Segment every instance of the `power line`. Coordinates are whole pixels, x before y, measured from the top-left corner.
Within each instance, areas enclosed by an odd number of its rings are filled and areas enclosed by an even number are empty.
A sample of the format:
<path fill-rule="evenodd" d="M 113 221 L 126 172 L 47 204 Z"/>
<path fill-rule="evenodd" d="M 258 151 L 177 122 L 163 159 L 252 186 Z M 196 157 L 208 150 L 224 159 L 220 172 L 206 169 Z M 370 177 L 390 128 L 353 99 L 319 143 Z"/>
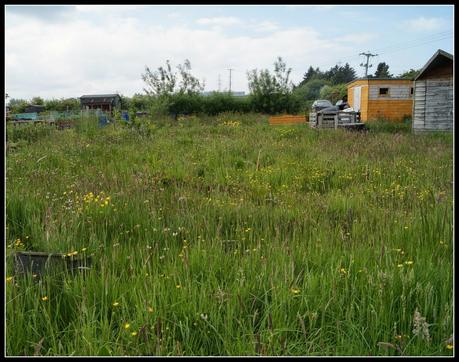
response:
<path fill-rule="evenodd" d="M 414 47 L 418 45 L 423 45 L 429 42 L 433 42 L 437 41 L 444 40 L 453 36 L 453 32 L 452 34 L 450 29 L 449 31 L 445 31 L 429 35 L 429 36 L 413 39 L 403 42 L 394 43 L 385 47 L 374 49 L 381 54 L 388 54 L 390 49 L 396 49 L 400 48 L 401 49 L 406 49 Z M 350 54 L 340 58 L 341 61 L 349 61 L 358 59 L 361 56 L 355 54 Z M 384 53 L 380 52 L 384 49 Z"/>
<path fill-rule="evenodd" d="M 454 35 L 449 31 L 445 31 L 447 32 L 442 32 L 425 37 L 414 39 L 408 41 L 395 43 L 391 45 L 377 49 L 375 50 L 380 52 L 383 50 L 387 50 L 393 48 L 398 48 L 402 46 L 404 47 L 413 45 L 419 42 L 430 41 L 430 40 L 435 41 L 444 39 L 445 35 L 447 37 Z"/>
<path fill-rule="evenodd" d="M 392 50 L 381 53 L 382 54 L 388 54 L 396 52 L 402 50 L 410 49 L 413 48 L 427 44 L 433 43 L 441 40 L 445 40 L 451 37 L 452 35 L 451 36 L 447 36 L 442 38 L 437 39 L 428 41 L 413 45 L 396 48 Z"/>

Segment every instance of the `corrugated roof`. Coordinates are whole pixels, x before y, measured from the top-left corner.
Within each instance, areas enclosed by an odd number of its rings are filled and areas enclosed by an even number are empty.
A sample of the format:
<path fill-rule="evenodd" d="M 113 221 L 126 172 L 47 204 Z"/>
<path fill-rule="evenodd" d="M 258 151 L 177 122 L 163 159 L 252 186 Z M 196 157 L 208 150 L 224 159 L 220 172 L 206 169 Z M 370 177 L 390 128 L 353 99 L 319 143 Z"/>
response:
<path fill-rule="evenodd" d="M 440 49 L 438 49 L 435 53 L 428 61 L 421 70 L 415 78 L 414 80 L 416 80 L 421 77 L 421 75 L 431 68 L 435 66 L 440 58 L 441 57 L 448 59 L 452 61 L 453 61 L 453 55 L 447 52 Z"/>

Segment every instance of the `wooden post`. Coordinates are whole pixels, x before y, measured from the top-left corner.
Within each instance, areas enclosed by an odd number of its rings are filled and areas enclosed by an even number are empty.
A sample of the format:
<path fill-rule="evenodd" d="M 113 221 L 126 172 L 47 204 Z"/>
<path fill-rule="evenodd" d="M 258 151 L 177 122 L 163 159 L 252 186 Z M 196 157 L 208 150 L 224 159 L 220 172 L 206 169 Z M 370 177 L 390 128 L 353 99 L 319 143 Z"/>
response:
<path fill-rule="evenodd" d="M 334 117 L 335 125 L 335 129 L 339 128 L 338 127 L 339 111 Z"/>

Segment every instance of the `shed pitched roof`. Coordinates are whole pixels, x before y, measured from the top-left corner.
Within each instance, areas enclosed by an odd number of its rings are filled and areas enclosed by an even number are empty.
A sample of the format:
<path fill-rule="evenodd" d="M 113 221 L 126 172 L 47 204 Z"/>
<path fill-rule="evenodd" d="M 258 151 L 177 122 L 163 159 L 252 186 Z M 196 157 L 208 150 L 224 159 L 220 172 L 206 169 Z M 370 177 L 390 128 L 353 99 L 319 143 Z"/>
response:
<path fill-rule="evenodd" d="M 80 97 L 80 99 L 84 99 L 101 98 L 113 98 L 120 97 L 120 95 L 116 94 L 102 94 L 98 95 L 84 95 Z"/>
<path fill-rule="evenodd" d="M 434 67 L 439 64 L 442 58 L 445 59 L 445 58 L 450 60 L 453 61 L 453 55 L 447 52 L 440 49 L 438 49 L 436 53 L 431 57 L 418 74 L 415 78 L 415 81 L 419 78 L 426 72 Z"/>
<path fill-rule="evenodd" d="M 113 105 L 120 102 L 121 98 L 120 95 L 116 94 L 102 94 L 100 95 L 84 95 L 80 97 L 80 101 L 82 105 L 95 104 L 104 104 L 108 103 Z"/>

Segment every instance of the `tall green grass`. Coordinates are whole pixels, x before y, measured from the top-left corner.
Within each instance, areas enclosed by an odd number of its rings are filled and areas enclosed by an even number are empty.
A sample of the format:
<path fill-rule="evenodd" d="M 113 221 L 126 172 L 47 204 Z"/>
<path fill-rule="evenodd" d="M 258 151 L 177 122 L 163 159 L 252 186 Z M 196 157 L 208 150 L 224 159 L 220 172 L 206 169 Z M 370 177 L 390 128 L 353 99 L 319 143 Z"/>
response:
<path fill-rule="evenodd" d="M 151 123 L 148 132 L 138 127 L 128 128 L 115 125 L 103 128 L 87 127 L 53 132 L 6 155 L 7 280 L 6 285 L 6 350 L 8 355 L 302 355 L 314 356 L 331 355 L 453 355 L 446 342 L 453 332 L 452 136 L 399 134 L 380 132 L 359 133 L 310 129 L 306 126 L 270 127 L 263 116 L 227 114 L 210 119 L 183 118 L 173 122 Z M 92 255 L 93 269 L 85 274 L 25 278 L 12 273 L 12 252 L 19 249 Z M 427 320 L 429 336 L 414 332 L 416 311 Z"/>

